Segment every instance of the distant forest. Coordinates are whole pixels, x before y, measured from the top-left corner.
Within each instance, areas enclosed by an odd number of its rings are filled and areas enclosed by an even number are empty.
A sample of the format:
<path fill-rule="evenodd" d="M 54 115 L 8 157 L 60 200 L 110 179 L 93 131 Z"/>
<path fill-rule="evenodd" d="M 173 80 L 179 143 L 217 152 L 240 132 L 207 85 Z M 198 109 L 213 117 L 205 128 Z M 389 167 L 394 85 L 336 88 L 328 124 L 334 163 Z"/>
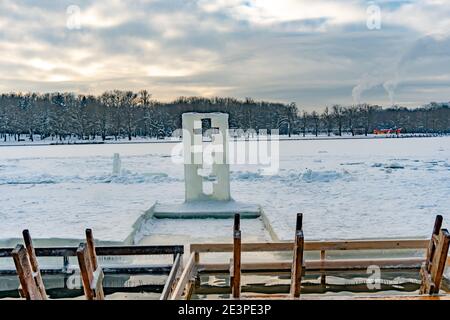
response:
<path fill-rule="evenodd" d="M 401 128 L 403 133 L 450 133 L 450 103 L 433 103 L 413 109 L 397 106 L 386 108 L 377 105 L 361 104 L 348 106 L 332 105 L 324 108 L 322 112 L 301 110 L 295 103 L 287 104 L 253 100 L 249 98 L 242 100 L 231 98 L 223 98 L 181 97 L 172 102 L 159 102 L 151 98 L 151 94 L 145 90 L 137 92 L 115 90 L 106 92 L 98 96 L 67 93 L 49 93 L 45 94 L 31 93 L 13 93 L 0 95 L 0 139 L 13 140 L 33 139 L 39 135 L 41 139 L 50 138 L 60 140 L 75 137 L 79 139 L 132 139 L 136 137 L 164 137 L 171 136 L 175 129 L 181 128 L 181 114 L 185 112 L 224 112 L 230 115 L 230 128 L 243 129 L 280 129 L 280 134 L 293 135 L 317 135 L 321 134 L 334 135 L 350 134 L 355 135 L 366 135 L 372 133 L 374 129 L 394 129 Z"/>

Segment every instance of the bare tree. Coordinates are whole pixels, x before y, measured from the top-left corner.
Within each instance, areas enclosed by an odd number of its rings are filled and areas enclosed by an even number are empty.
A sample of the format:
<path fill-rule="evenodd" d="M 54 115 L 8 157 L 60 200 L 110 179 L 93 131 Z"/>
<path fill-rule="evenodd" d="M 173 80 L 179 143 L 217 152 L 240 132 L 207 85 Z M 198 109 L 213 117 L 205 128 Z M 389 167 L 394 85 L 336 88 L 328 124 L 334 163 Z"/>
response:
<path fill-rule="evenodd" d="M 371 131 L 372 127 L 374 113 L 380 108 L 377 106 L 372 105 L 368 104 L 362 104 L 358 106 L 361 113 L 364 124 L 365 135 L 367 136 L 370 131 Z"/>
<path fill-rule="evenodd" d="M 352 136 L 355 136 L 355 125 L 357 121 L 358 115 L 358 107 L 356 106 L 350 106 L 346 108 L 345 107 L 344 113 L 347 120 L 348 126 L 349 131 L 351 132 Z"/>
<path fill-rule="evenodd" d="M 333 125 L 332 120 L 332 116 L 329 111 L 329 109 L 330 108 L 326 107 L 322 114 L 321 118 L 325 125 L 327 131 L 327 135 L 330 136 L 331 134 L 332 129 Z"/>
<path fill-rule="evenodd" d="M 331 109 L 327 108 L 319 114 L 317 110 L 311 113 L 304 111 L 299 117 L 296 105 L 247 99 L 223 98 L 183 97 L 170 102 L 159 102 L 151 99 L 151 95 L 145 90 L 138 93 L 117 90 L 106 92 L 100 96 L 89 96 L 58 92 L 42 94 L 30 93 L 26 94 L 18 93 L 0 94 L 0 138 L 5 141 L 9 139 L 22 140 L 24 134 L 31 140 L 40 135 L 41 139 L 50 137 L 62 140 L 75 135 L 81 139 L 92 136 L 94 140 L 99 134 L 102 140 L 106 140 L 108 136 L 113 136 L 117 139 L 124 135 L 129 139 L 138 136 L 165 137 L 181 126 L 181 114 L 185 112 L 220 112 L 229 113 L 230 128 L 253 129 L 274 129 L 281 128 L 280 133 L 289 135 L 300 130 L 304 136 L 311 130 L 317 137 L 323 125 L 329 135 L 336 130 L 340 136 L 344 130 L 355 136 L 357 127 L 363 128 L 366 135 L 376 128 L 400 128 L 407 132 L 450 133 L 450 103 L 431 103 L 425 106 L 409 109 L 398 105 L 385 109 L 375 105 L 364 104 L 345 107 L 334 105 Z"/>
<path fill-rule="evenodd" d="M 145 135 L 149 133 L 150 129 L 153 125 L 152 120 L 152 113 L 154 113 L 152 109 L 151 102 L 151 97 L 152 95 L 146 90 L 141 90 L 139 93 L 138 101 L 138 105 L 143 109 L 144 116 L 143 123 Z"/>
<path fill-rule="evenodd" d="M 132 136 L 135 131 L 136 125 L 136 101 L 137 95 L 131 91 L 127 91 L 125 92 L 121 92 L 120 97 L 120 102 L 122 106 L 122 109 L 124 113 L 125 124 L 128 140 L 132 141 Z"/>
<path fill-rule="evenodd" d="M 303 111 L 302 116 L 302 129 L 303 137 L 307 136 L 306 135 L 306 131 L 308 126 L 309 120 L 309 114 L 305 111 Z"/>
<path fill-rule="evenodd" d="M 314 126 L 314 132 L 316 137 L 318 136 L 320 124 L 320 118 L 319 114 L 315 111 L 314 110 L 311 114 L 311 118 L 313 122 Z"/>
<path fill-rule="evenodd" d="M 341 136 L 342 136 L 342 132 L 344 116 L 344 109 L 342 106 L 338 105 L 333 105 L 332 110 L 332 114 L 338 130 L 338 135 Z"/>

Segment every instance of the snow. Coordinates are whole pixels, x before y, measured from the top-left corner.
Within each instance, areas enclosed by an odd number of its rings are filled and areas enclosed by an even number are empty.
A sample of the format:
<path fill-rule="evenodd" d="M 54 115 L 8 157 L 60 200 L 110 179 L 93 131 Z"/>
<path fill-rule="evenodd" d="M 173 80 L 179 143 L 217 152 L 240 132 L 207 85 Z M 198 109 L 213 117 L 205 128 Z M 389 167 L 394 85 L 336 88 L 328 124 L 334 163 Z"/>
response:
<path fill-rule="evenodd" d="M 261 205 L 278 236 L 283 239 L 290 239 L 293 233 L 296 212 L 304 212 L 305 239 L 345 239 L 358 238 L 429 237 L 436 214 L 443 214 L 445 223 L 450 217 L 450 137 L 430 138 L 382 139 L 298 140 L 280 142 L 280 172 L 271 176 L 261 175 L 259 167 L 252 165 L 231 166 L 231 193 L 234 200 Z M 34 238 L 81 239 L 85 227 L 92 227 L 96 237 L 103 240 L 124 240 L 132 231 L 133 223 L 157 201 L 167 203 L 184 201 L 183 166 L 172 163 L 170 156 L 174 143 L 139 143 L 131 144 L 74 145 L 54 146 L 0 146 L 0 239 L 19 238 L 23 228 L 29 228 Z M 119 153 L 122 163 L 122 175 L 112 176 L 113 153 Z M 217 226 L 204 220 L 201 230 L 205 235 L 217 233 Z M 191 233 L 190 221 L 185 223 L 185 233 Z"/>
<path fill-rule="evenodd" d="M 157 203 L 152 210 L 154 217 L 159 218 L 213 218 L 217 219 L 221 218 L 228 219 L 234 217 L 235 213 L 239 212 L 241 214 L 241 218 L 256 218 L 261 216 L 261 207 L 247 203 L 243 203 L 232 200 L 228 201 L 222 201 L 207 199 L 209 200 L 190 200 L 189 202 L 177 203 L 173 203 L 173 202 L 166 204 Z"/>
<path fill-rule="evenodd" d="M 157 236 L 166 235 L 173 237 L 177 236 L 194 235 L 197 243 L 202 239 L 214 238 L 217 239 L 226 239 L 230 237 L 231 232 L 233 229 L 233 219 L 187 219 L 182 221 L 177 219 L 153 219 L 148 221 L 138 232 L 136 236 L 137 243 L 148 235 L 154 235 L 157 229 Z M 262 221 L 259 219 L 241 219 L 241 229 L 245 236 L 258 234 L 262 238 L 269 242 L 270 238 L 267 234 L 267 230 L 264 229 Z M 210 230 L 214 230 L 214 233 L 204 231 L 209 229 Z M 208 228 L 204 228 L 206 224 Z"/>
<path fill-rule="evenodd" d="M 59 145 L 78 145 L 101 144 L 129 144 L 152 143 L 171 143 L 180 141 L 180 137 L 162 137 L 158 138 L 152 137 L 133 137 L 131 141 L 126 137 L 118 137 L 116 141 L 115 137 L 109 136 L 104 140 L 99 136 L 87 139 L 81 139 L 75 136 L 60 140 L 54 137 L 48 137 L 41 140 L 40 135 L 34 135 L 33 140 L 30 140 L 29 135 L 21 135 L 20 141 L 15 140 L 14 136 L 7 136 L 6 142 L 4 139 L 0 139 L 0 146 L 36 146 Z M 348 133 L 344 133 L 340 136 L 320 134 L 317 136 L 309 133 L 304 136 L 302 134 L 289 137 L 286 135 L 280 135 L 280 140 L 286 140 L 290 141 L 297 140 L 333 140 L 338 139 L 342 140 L 347 139 L 351 140 L 364 139 L 404 138 L 419 137 L 428 135 L 430 134 L 401 134 L 397 135 L 393 134 L 379 135 L 372 134 L 364 135 L 357 135 L 353 136 Z M 241 140 L 245 140 L 249 137 L 236 137 L 233 139 Z"/>
<path fill-rule="evenodd" d="M 94 138 L 86 139 L 81 139 L 77 137 L 69 137 L 65 139 L 61 140 L 54 137 L 48 137 L 41 140 L 40 135 L 34 135 L 32 141 L 29 137 L 29 135 L 21 135 L 21 140 L 19 141 L 15 140 L 13 136 L 7 136 L 6 142 L 3 138 L 0 141 L 0 146 L 35 146 L 58 145 L 76 145 L 99 144 L 124 144 L 147 143 L 160 143 L 169 142 L 175 140 L 171 137 L 158 138 L 150 137 L 134 137 L 130 142 L 128 138 L 119 137 L 117 140 L 113 137 L 107 137 L 107 140 L 102 140 L 102 138 L 98 136 Z"/>

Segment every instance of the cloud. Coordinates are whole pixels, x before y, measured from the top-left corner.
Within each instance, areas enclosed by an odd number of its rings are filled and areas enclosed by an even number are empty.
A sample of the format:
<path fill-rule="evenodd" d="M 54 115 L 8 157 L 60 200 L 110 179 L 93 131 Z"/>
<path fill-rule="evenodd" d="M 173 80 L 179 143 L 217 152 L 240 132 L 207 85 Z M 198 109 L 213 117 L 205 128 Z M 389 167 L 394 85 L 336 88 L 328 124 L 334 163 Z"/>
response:
<path fill-rule="evenodd" d="M 333 103 L 352 103 L 356 101 L 389 104 L 394 100 L 413 106 L 445 96 L 442 89 L 450 80 L 442 75 L 450 73 L 446 57 L 450 49 L 447 38 L 450 22 L 450 6 L 447 1 L 373 1 L 351 0 L 335 1 L 319 0 L 313 1 L 291 0 L 113 0 L 106 2 L 90 0 L 1 0 L 0 8 L 0 91 L 46 91 L 65 90 L 88 93 L 98 93 L 111 89 L 148 89 L 157 99 L 168 100 L 181 95 L 221 95 L 297 102 L 301 107 L 314 108 Z M 381 8 L 382 30 L 368 30 L 366 26 L 367 8 L 370 4 L 378 4 Z M 81 28 L 67 28 L 67 23 L 76 11 L 67 12 L 68 6 L 80 7 L 78 21 Z"/>
<path fill-rule="evenodd" d="M 384 15 L 384 19 L 388 24 L 396 25 L 414 30 L 422 35 L 437 34 L 450 34 L 450 2 L 446 0 L 419 0 L 417 1 L 412 1 L 404 2 L 404 4 L 393 10 L 387 10 Z"/>
<path fill-rule="evenodd" d="M 422 37 L 415 41 L 404 53 L 400 58 L 395 68 L 395 73 L 393 77 L 383 83 L 383 86 L 388 93 L 391 103 L 394 104 L 395 94 L 400 82 L 415 72 L 417 73 L 416 77 L 422 77 L 431 71 L 439 76 L 432 76 L 431 79 L 436 79 L 438 82 L 443 79 L 448 80 L 447 74 L 450 70 L 450 35 L 446 36 L 441 34 L 436 35 L 430 35 Z M 442 90 L 438 83 L 436 83 L 439 89 Z M 428 89 L 428 93 L 434 91 Z"/>
<path fill-rule="evenodd" d="M 363 7 L 359 6 L 357 2 L 353 1 L 342 1 L 339 3 L 336 1 L 325 1 L 321 0 L 311 1 L 279 0 L 280 1 L 260 0 L 234 0 L 230 1 L 218 0 L 200 0 L 199 4 L 201 8 L 208 12 L 224 11 L 233 17 L 240 20 L 244 20 L 256 25 L 267 25 L 292 21 L 307 20 L 312 20 L 314 19 L 327 21 L 330 25 L 350 23 L 361 21 L 365 21 L 365 15 Z"/>

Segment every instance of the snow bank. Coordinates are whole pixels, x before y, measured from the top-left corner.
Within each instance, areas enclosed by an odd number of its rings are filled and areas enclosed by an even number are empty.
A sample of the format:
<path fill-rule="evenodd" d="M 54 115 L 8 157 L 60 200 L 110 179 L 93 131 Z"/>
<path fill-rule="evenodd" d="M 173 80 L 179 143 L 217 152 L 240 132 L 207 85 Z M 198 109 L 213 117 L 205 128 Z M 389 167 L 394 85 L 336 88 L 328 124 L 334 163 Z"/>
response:
<path fill-rule="evenodd" d="M 279 237 L 285 240 L 291 239 L 294 231 L 296 212 L 303 212 L 306 239 L 337 239 L 403 237 L 429 237 L 436 214 L 443 214 L 447 228 L 450 222 L 450 136 L 445 138 L 292 141 L 280 141 L 280 171 L 274 176 L 263 176 L 258 167 L 248 165 L 231 167 L 231 194 L 236 201 L 260 204 Z M 34 238 L 81 238 L 86 227 L 93 228 L 96 239 L 121 241 L 127 238 L 136 219 L 158 201 L 166 203 L 184 201 L 183 165 L 174 165 L 169 157 L 174 144 L 142 144 L 129 145 L 0 147 L 0 239 L 19 238 L 23 228 L 29 228 Z M 201 224 L 193 228 L 187 223 L 179 232 L 198 232 L 207 237 L 218 231 Z M 121 175 L 112 176 L 112 158 L 114 153 L 120 153 L 123 171 Z M 385 168 L 394 165 L 399 169 Z"/>
<path fill-rule="evenodd" d="M 337 171 L 331 170 L 317 171 L 309 169 L 303 170 L 305 171 L 291 170 L 287 171 L 285 174 L 267 175 L 262 175 L 258 172 L 243 171 L 233 172 L 232 171 L 231 176 L 232 180 L 239 181 L 245 181 L 252 182 L 250 181 L 290 182 L 288 183 L 297 182 L 305 182 L 309 183 L 318 182 L 329 182 L 340 179 L 349 178 L 351 176 L 349 172 L 344 170 Z"/>
<path fill-rule="evenodd" d="M 349 173 L 345 171 L 341 172 L 333 171 L 314 171 L 309 169 L 304 173 L 302 175 L 302 179 L 307 182 L 309 183 L 318 182 L 328 182 L 343 178 L 348 178 L 350 174 Z"/>
<path fill-rule="evenodd" d="M 151 235 L 157 235 L 182 236 L 187 235 L 192 236 L 198 239 L 207 239 L 212 237 L 217 238 L 228 239 L 233 229 L 233 219 L 187 219 L 183 220 L 175 219 L 149 219 L 137 232 L 134 239 L 135 243 L 139 243 L 144 237 Z M 261 220 L 262 219 L 241 219 L 241 230 L 244 237 L 251 235 L 259 235 L 266 238 L 268 242 L 270 238 Z"/>
<path fill-rule="evenodd" d="M 126 172 L 119 175 L 107 175 L 85 176 L 81 176 L 77 175 L 73 176 L 55 176 L 46 174 L 31 176 L 19 177 L 21 176 L 0 176 L 0 185 L 28 185 L 49 184 L 72 183 L 105 183 L 128 184 L 150 183 L 171 182 L 176 182 L 181 180 L 178 178 L 169 177 L 166 173 L 140 173 Z"/>
<path fill-rule="evenodd" d="M 393 163 L 386 164 L 385 163 L 384 168 L 389 169 L 403 169 L 405 168 L 404 165 L 401 164 L 397 162 L 393 162 Z"/>

